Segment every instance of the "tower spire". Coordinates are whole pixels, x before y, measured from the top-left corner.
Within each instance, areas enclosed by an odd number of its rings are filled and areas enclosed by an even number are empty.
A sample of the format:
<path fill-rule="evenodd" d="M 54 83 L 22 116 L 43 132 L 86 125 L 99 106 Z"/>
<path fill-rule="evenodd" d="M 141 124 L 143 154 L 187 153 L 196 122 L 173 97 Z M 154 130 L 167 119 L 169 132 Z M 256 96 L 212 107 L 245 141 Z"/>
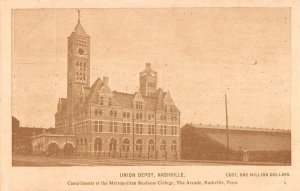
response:
<path fill-rule="evenodd" d="M 80 10 L 79 9 L 77 10 L 78 14 L 78 23 L 80 23 Z"/>

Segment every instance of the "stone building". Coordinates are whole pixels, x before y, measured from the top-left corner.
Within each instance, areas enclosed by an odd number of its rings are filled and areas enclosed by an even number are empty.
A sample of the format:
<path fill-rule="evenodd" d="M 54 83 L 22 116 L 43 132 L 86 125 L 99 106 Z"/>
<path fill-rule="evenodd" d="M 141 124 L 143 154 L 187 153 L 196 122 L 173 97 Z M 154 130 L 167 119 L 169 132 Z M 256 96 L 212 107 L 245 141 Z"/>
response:
<path fill-rule="evenodd" d="M 57 107 L 57 112 L 55 115 L 55 126 L 58 133 L 69 135 L 75 135 L 75 154 L 80 155 L 111 157 L 138 157 L 145 158 L 176 159 L 180 157 L 180 112 L 176 106 L 170 94 L 157 87 L 157 72 L 153 71 L 150 63 L 147 63 L 144 71 L 140 72 L 140 90 L 131 94 L 111 90 L 108 77 L 98 78 L 90 87 L 90 44 L 91 38 L 86 33 L 79 20 L 74 30 L 68 38 L 68 48 L 67 71 L 68 75 L 67 82 L 67 98 L 60 98 Z"/>

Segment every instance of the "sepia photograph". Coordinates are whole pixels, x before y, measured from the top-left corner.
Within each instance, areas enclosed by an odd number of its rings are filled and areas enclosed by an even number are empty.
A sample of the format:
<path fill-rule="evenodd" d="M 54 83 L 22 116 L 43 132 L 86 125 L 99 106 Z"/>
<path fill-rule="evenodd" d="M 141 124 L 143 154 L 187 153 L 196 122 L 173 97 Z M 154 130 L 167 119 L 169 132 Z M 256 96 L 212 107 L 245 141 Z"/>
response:
<path fill-rule="evenodd" d="M 291 9 L 287 7 L 193 7 L 187 8 L 83 8 L 12 9 L 11 14 L 11 73 L 12 167 L 61 166 L 216 166 L 241 165 L 264 166 L 288 166 L 292 165 L 291 156 Z"/>

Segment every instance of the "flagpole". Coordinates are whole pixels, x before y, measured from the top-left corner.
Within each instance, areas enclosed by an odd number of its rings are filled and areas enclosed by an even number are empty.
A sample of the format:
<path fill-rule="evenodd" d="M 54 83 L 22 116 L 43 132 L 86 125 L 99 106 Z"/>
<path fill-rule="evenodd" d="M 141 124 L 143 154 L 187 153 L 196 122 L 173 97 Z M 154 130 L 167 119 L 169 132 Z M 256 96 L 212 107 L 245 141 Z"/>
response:
<path fill-rule="evenodd" d="M 228 127 L 228 119 L 227 104 L 227 96 L 225 93 L 225 106 L 226 120 L 226 131 L 227 145 L 227 161 L 229 158 L 229 137 L 228 132 L 229 134 L 228 130 L 229 132 Z"/>

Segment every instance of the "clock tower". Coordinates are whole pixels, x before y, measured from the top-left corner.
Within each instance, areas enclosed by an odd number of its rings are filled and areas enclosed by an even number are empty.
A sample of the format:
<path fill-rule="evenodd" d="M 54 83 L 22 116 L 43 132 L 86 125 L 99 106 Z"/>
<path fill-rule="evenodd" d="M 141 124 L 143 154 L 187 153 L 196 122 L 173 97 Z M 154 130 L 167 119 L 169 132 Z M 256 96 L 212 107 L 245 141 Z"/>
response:
<path fill-rule="evenodd" d="M 146 69 L 142 72 L 140 72 L 140 80 L 139 78 L 140 86 L 140 91 L 143 96 L 147 96 L 154 97 L 154 95 L 157 89 L 157 72 L 155 72 L 151 69 L 151 65 L 150 63 L 146 63 Z"/>
<path fill-rule="evenodd" d="M 90 36 L 87 35 L 82 26 L 80 22 L 80 13 L 78 10 L 78 22 L 74 30 L 68 38 L 68 46 L 67 71 L 68 75 L 67 80 L 67 102 L 68 128 L 67 132 L 72 133 L 72 127 L 74 116 L 75 110 L 75 106 L 80 99 L 81 94 L 83 87 L 90 87 Z"/>

